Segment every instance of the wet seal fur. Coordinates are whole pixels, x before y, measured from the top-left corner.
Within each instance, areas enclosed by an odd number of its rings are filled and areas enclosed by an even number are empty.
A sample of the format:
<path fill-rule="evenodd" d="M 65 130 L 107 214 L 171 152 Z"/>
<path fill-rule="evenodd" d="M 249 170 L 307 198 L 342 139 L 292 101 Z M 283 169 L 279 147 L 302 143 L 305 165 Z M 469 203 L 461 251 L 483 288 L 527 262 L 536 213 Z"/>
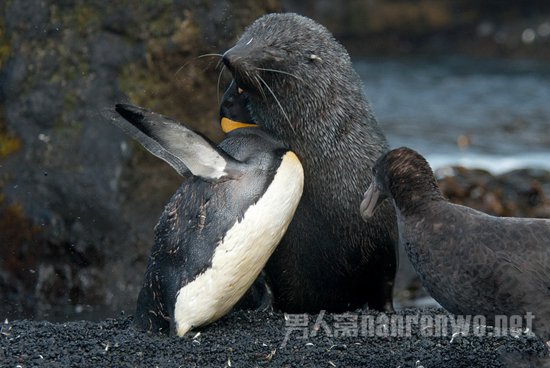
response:
<path fill-rule="evenodd" d="M 367 219 L 373 216 L 379 203 L 385 198 L 390 197 L 396 209 L 401 242 L 423 284 L 434 299 L 452 313 L 462 315 L 484 315 L 488 324 L 493 324 L 497 315 L 519 315 L 526 321 L 526 313 L 532 313 L 533 332 L 546 341 L 550 341 L 550 219 L 513 218 L 495 217 L 467 207 L 450 203 L 441 193 L 429 164 L 421 155 L 409 148 L 404 147 L 390 151 L 380 158 L 374 167 L 375 177 L 368 189 L 361 205 L 361 213 Z"/>
<path fill-rule="evenodd" d="M 230 70 L 239 89 L 248 99 L 248 110 L 256 123 L 273 137 L 283 142 L 299 156 L 305 171 L 305 186 L 301 201 L 286 234 L 267 264 L 266 271 L 275 298 L 275 307 L 291 312 L 343 311 L 365 306 L 379 310 L 392 310 L 392 292 L 397 262 L 397 233 L 394 213 L 389 203 L 365 224 L 357 210 L 362 198 L 360 188 L 366 187 L 371 181 L 371 168 L 377 158 L 388 150 L 388 146 L 362 90 L 361 80 L 353 68 L 348 54 L 327 29 L 308 18 L 294 14 L 270 14 L 260 18 L 250 25 L 233 48 L 223 54 L 224 65 Z"/>
<path fill-rule="evenodd" d="M 115 109 L 124 119 L 113 112 L 107 117 L 152 153 L 172 165 L 184 178 L 183 183 L 166 206 L 155 229 L 155 240 L 136 307 L 135 323 L 140 328 L 151 332 L 172 333 L 182 336 L 191 329 L 213 322 L 229 312 L 253 284 L 289 225 L 300 198 L 303 187 L 303 169 L 296 155 L 264 132 L 256 128 L 236 129 L 217 147 L 207 139 L 169 118 L 135 106 L 120 104 Z M 260 290 L 259 297 L 266 294 L 269 299 L 269 291 Z"/>

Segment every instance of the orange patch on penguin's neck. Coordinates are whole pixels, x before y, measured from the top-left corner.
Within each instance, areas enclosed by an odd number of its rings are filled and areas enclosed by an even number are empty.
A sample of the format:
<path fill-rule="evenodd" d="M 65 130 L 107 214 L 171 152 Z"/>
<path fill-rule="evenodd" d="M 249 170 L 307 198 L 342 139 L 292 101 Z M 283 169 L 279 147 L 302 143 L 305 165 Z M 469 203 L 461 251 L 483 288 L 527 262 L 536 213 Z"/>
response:
<path fill-rule="evenodd" d="M 221 119 L 221 126 L 222 130 L 226 133 L 228 133 L 236 129 L 250 127 L 257 127 L 257 125 L 256 124 L 244 123 L 238 122 L 225 117 Z"/>

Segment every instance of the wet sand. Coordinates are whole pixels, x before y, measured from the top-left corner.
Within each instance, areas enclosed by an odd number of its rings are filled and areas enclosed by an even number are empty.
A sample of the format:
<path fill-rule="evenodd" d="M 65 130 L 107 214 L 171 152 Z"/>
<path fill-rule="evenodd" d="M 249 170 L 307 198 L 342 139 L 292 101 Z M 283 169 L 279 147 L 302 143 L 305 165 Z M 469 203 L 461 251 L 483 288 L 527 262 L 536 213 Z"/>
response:
<path fill-rule="evenodd" d="M 361 328 L 366 317 L 360 314 L 355 324 L 340 315 L 325 314 L 317 325 L 318 316 L 310 316 L 306 329 L 296 327 L 283 348 L 284 337 L 290 326 L 298 326 L 297 321 L 280 313 L 245 311 L 237 311 L 208 327 L 182 338 L 148 335 L 132 328 L 132 317 L 125 316 L 96 323 L 88 321 L 55 323 L 27 320 L 12 321 L 3 325 L 0 337 L 0 366 L 5 367 L 57 366 L 64 367 L 209 367 L 243 367 L 262 366 L 285 367 L 511 367 L 541 367 L 550 363 L 539 357 L 545 353 L 545 345 L 534 336 L 521 335 L 517 336 L 485 337 L 469 335 L 451 337 L 452 333 L 438 337 L 429 336 L 436 330 L 413 325 L 410 336 L 400 337 L 385 336 L 380 326 L 376 327 L 374 336 Z M 445 310 L 432 308 L 424 310 L 413 309 L 397 312 L 396 317 L 421 313 L 428 316 L 445 315 Z M 370 311 L 371 321 L 381 315 Z M 340 336 L 346 332 L 353 336 Z"/>

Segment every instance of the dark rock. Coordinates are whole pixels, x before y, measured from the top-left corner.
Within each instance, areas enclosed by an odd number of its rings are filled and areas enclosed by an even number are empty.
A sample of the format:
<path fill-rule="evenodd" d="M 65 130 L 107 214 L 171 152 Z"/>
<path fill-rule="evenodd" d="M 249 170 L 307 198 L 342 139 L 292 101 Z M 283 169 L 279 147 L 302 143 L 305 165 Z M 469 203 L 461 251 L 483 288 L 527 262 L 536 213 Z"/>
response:
<path fill-rule="evenodd" d="M 114 68 L 117 69 L 124 64 L 140 58 L 144 54 L 144 49 L 128 43 L 123 36 L 115 34 L 111 32 L 100 32 L 91 43 L 91 49 L 90 62 L 91 70 L 95 72 L 100 72 L 104 69 Z"/>
<path fill-rule="evenodd" d="M 36 33 L 36 36 L 41 37 L 45 33 L 38 30 L 43 30 L 48 26 L 50 16 L 48 2 L 44 0 L 30 0 L 28 1 L 10 1 L 6 7 L 4 17 L 7 30 L 10 33 L 23 32 L 27 32 L 31 31 Z"/>
<path fill-rule="evenodd" d="M 484 170 L 475 170 L 459 167 L 453 168 L 454 175 L 441 178 L 439 184 L 443 192 L 452 202 L 468 206 L 496 216 L 525 217 L 541 217 L 546 218 L 550 217 L 550 172 L 542 170 L 525 169 L 494 176 Z"/>
<path fill-rule="evenodd" d="M 25 103 L 21 104 L 21 112 L 18 114 L 21 120 L 26 121 L 33 121 L 39 129 L 51 129 L 59 118 L 63 109 L 64 101 L 58 97 L 63 94 L 63 88 L 60 83 L 48 83 L 40 82 L 36 85 L 32 86 L 32 90 L 27 93 Z"/>

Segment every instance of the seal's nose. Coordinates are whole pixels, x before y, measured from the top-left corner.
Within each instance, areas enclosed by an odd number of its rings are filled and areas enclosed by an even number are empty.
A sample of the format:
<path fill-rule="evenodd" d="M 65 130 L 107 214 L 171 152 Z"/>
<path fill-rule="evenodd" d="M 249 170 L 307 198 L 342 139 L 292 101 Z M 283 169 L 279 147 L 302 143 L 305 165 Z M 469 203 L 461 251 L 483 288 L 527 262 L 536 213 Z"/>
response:
<path fill-rule="evenodd" d="M 245 60 L 247 59 L 250 54 L 248 48 L 243 48 L 243 45 L 237 44 L 225 52 L 222 57 L 222 60 L 225 65 L 231 72 L 241 69 L 246 64 Z"/>
<path fill-rule="evenodd" d="M 230 63 L 228 54 L 227 52 L 222 56 L 222 60 L 224 64 L 228 67 L 229 67 Z"/>
<path fill-rule="evenodd" d="M 252 74 L 256 73 L 256 69 L 250 59 L 248 50 L 244 50 L 239 43 L 232 48 L 226 51 L 222 56 L 222 60 L 224 64 L 233 76 L 234 79 L 241 92 L 243 91 L 252 92 L 254 91 L 254 80 L 250 79 Z"/>
<path fill-rule="evenodd" d="M 226 67 L 228 67 L 231 71 L 233 68 L 233 67 L 235 59 L 231 52 L 230 51 L 232 50 L 227 50 L 222 57 L 222 60 Z"/>

